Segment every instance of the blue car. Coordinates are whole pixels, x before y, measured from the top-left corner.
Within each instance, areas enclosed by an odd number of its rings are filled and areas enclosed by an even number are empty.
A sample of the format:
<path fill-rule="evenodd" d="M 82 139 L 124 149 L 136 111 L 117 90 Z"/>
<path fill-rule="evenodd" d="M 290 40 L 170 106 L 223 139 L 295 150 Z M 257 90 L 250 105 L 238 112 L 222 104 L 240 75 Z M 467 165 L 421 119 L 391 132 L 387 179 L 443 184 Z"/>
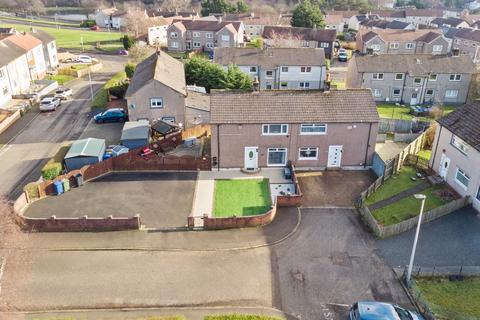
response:
<path fill-rule="evenodd" d="M 96 123 L 113 122 L 122 122 L 127 121 L 128 117 L 128 116 L 124 110 L 120 108 L 112 108 L 105 111 L 94 116 L 94 120 Z"/>
<path fill-rule="evenodd" d="M 394 304 L 378 302 L 374 301 L 360 301 L 353 304 L 350 309 L 350 320 L 425 320 L 422 316 L 417 313 L 403 308 L 399 306 Z"/>

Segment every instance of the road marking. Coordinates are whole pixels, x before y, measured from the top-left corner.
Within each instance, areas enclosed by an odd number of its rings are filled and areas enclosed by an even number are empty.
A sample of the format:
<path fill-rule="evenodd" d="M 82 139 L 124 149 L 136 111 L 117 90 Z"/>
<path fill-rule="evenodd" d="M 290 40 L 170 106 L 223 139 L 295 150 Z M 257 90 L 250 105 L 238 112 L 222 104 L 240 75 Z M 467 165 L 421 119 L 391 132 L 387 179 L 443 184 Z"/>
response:
<path fill-rule="evenodd" d="M 0 149 L 0 156 L 1 156 L 7 152 L 11 147 L 12 149 L 12 145 L 8 144 L 6 145 L 1 148 Z"/>
<path fill-rule="evenodd" d="M 2 258 L 2 262 L 0 266 L 0 296 L 1 294 L 1 281 L 3 276 L 6 263 L 6 258 Z"/>

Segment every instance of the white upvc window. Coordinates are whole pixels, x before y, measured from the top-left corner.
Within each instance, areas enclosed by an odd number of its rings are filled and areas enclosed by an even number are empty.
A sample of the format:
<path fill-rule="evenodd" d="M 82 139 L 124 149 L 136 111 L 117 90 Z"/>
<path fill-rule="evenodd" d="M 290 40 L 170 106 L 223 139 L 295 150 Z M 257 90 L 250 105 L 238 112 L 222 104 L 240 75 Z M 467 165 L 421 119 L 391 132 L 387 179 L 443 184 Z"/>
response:
<path fill-rule="evenodd" d="M 287 89 L 288 87 L 288 82 L 283 81 L 283 82 L 280 83 L 280 89 Z"/>
<path fill-rule="evenodd" d="M 156 98 L 150 98 L 150 108 L 163 108 L 163 98 L 159 97 L 154 97 Z"/>
<path fill-rule="evenodd" d="M 249 67 L 249 72 L 252 73 L 256 73 L 257 71 L 257 67 L 256 66 L 253 66 Z"/>
<path fill-rule="evenodd" d="M 304 42 L 303 40 L 301 46 L 304 47 L 309 47 L 309 41 L 304 40 Z"/>
<path fill-rule="evenodd" d="M 214 47 L 214 43 L 210 42 L 207 42 L 206 45 L 207 48 L 213 48 Z"/>
<path fill-rule="evenodd" d="M 311 71 L 311 67 L 309 66 L 302 66 L 300 69 L 301 73 L 310 73 Z"/>
<path fill-rule="evenodd" d="M 455 180 L 463 189 L 467 190 L 469 185 L 470 177 L 466 172 L 461 169 L 462 168 L 457 167 L 455 178 Z"/>
<path fill-rule="evenodd" d="M 212 39 L 213 37 L 213 33 L 209 32 L 207 33 L 206 34 L 206 38 L 208 39 Z"/>
<path fill-rule="evenodd" d="M 285 166 L 287 161 L 287 148 L 268 148 L 268 154 L 267 165 L 270 166 Z"/>
<path fill-rule="evenodd" d="M 173 40 L 170 44 L 171 47 L 174 48 L 178 48 L 178 42 L 174 41 Z"/>
<path fill-rule="evenodd" d="M 435 53 L 441 53 L 443 49 L 443 45 L 434 45 L 433 48 L 432 52 Z"/>
<path fill-rule="evenodd" d="M 430 74 L 429 77 L 429 81 L 437 81 L 437 74 Z"/>
<path fill-rule="evenodd" d="M 201 47 L 201 43 L 197 41 L 193 41 L 193 48 L 197 48 Z"/>
<path fill-rule="evenodd" d="M 453 146 L 457 149 L 462 153 L 466 155 L 468 152 L 470 148 L 470 146 L 464 141 L 460 138 L 455 135 L 452 135 L 451 142 L 450 142 L 452 146 Z"/>
<path fill-rule="evenodd" d="M 445 97 L 446 98 L 456 98 L 458 95 L 458 90 L 446 90 Z"/>
<path fill-rule="evenodd" d="M 393 42 L 389 44 L 389 48 L 392 49 L 399 49 L 399 43 L 397 42 Z"/>
<path fill-rule="evenodd" d="M 327 42 L 320 42 L 320 48 L 329 48 L 330 46 L 331 45 Z"/>
<path fill-rule="evenodd" d="M 414 43 L 406 43 L 405 45 L 405 49 L 414 49 Z"/>
<path fill-rule="evenodd" d="M 193 32 L 193 37 L 195 38 L 199 38 L 200 37 L 200 33 L 198 32 Z"/>
<path fill-rule="evenodd" d="M 401 93 L 401 89 L 393 89 L 392 94 L 393 97 L 399 97 Z"/>
<path fill-rule="evenodd" d="M 281 68 L 281 72 L 284 73 L 288 73 L 289 71 L 289 70 L 288 66 L 282 66 Z"/>
<path fill-rule="evenodd" d="M 382 90 L 377 88 L 373 88 L 375 89 L 372 89 L 372 93 L 374 97 L 381 97 L 382 94 Z"/>
<path fill-rule="evenodd" d="M 300 129 L 300 135 L 325 135 L 327 132 L 327 126 L 326 124 L 316 123 L 312 123 L 310 124 L 301 124 Z"/>
<path fill-rule="evenodd" d="M 169 123 L 175 123 L 175 117 L 173 116 L 164 116 L 166 117 L 162 117 L 161 120 Z"/>
<path fill-rule="evenodd" d="M 421 85 L 422 83 L 422 78 L 417 77 L 415 78 L 414 79 L 414 84 L 417 85 Z"/>
<path fill-rule="evenodd" d="M 300 148 L 299 149 L 299 153 L 298 160 L 317 160 L 318 158 L 318 147 L 302 147 Z"/>
<path fill-rule="evenodd" d="M 378 44 L 373 44 L 369 47 L 375 52 L 380 51 L 380 45 Z"/>
<path fill-rule="evenodd" d="M 273 70 L 266 70 L 265 75 L 266 78 L 273 78 Z"/>
<path fill-rule="evenodd" d="M 174 39 L 178 38 L 178 33 L 176 32 L 171 32 L 170 34 L 170 38 Z"/>
<path fill-rule="evenodd" d="M 221 35 L 221 41 L 230 41 L 230 35 Z"/>
<path fill-rule="evenodd" d="M 433 96 L 434 94 L 434 89 L 427 89 L 425 93 L 426 96 L 429 97 Z"/>
<path fill-rule="evenodd" d="M 310 87 L 310 82 L 300 82 L 299 85 L 300 88 L 303 89 L 309 89 Z"/>
<path fill-rule="evenodd" d="M 395 80 L 404 80 L 404 74 L 402 73 L 397 73 L 395 76 Z"/>
<path fill-rule="evenodd" d="M 373 76 L 373 80 L 383 80 L 384 78 L 384 74 L 382 73 L 373 73 L 372 78 Z"/>
<path fill-rule="evenodd" d="M 460 81 L 461 79 L 461 74 L 451 74 L 449 77 L 449 81 Z"/>
<path fill-rule="evenodd" d="M 262 135 L 287 135 L 288 133 L 288 124 L 263 124 L 262 129 Z"/>

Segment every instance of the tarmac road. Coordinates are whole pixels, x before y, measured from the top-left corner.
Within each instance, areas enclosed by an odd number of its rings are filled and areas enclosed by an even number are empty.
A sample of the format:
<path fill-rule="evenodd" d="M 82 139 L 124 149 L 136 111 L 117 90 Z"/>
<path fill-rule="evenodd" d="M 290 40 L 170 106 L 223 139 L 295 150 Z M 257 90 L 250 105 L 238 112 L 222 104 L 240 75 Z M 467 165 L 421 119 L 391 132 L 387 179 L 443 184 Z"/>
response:
<path fill-rule="evenodd" d="M 73 81 L 68 84 L 74 91 L 73 98 L 66 101 L 54 112 L 42 113 L 37 116 L 14 138 L 0 149 L 0 195 L 12 200 L 20 195 L 25 184 L 38 179 L 40 175 L 40 169 L 64 142 L 78 139 L 90 120 L 90 102 L 91 94 L 88 79 L 81 78 Z M 126 58 L 121 56 L 103 55 L 93 55 L 103 63 L 103 69 L 96 73 L 92 73 L 92 87 L 94 93 L 113 75 L 122 69 Z"/>

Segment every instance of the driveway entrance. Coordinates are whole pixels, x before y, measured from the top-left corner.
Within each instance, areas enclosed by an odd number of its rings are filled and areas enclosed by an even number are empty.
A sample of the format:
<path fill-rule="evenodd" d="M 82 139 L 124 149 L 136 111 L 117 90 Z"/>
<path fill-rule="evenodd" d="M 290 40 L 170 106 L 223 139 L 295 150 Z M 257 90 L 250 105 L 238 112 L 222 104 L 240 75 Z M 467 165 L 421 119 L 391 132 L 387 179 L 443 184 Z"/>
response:
<path fill-rule="evenodd" d="M 375 181 L 376 177 L 372 171 L 314 171 L 310 172 L 299 172 L 297 175 L 302 193 L 303 191 L 302 207 L 319 207 L 323 206 L 346 207 L 350 207 L 354 205 L 355 200 L 359 195 L 363 191 L 372 183 Z"/>
<path fill-rule="evenodd" d="M 54 215 L 58 217 L 81 217 L 85 215 L 92 217 L 105 217 L 111 215 L 115 217 L 130 217 L 140 213 L 141 223 L 148 228 L 168 229 L 172 228 L 185 227 L 187 218 L 191 211 L 197 173 L 193 172 L 115 172 L 89 182 L 79 188 L 75 188 L 68 192 L 59 196 L 53 196 L 34 202 L 25 213 L 25 217 L 44 218 Z"/>

